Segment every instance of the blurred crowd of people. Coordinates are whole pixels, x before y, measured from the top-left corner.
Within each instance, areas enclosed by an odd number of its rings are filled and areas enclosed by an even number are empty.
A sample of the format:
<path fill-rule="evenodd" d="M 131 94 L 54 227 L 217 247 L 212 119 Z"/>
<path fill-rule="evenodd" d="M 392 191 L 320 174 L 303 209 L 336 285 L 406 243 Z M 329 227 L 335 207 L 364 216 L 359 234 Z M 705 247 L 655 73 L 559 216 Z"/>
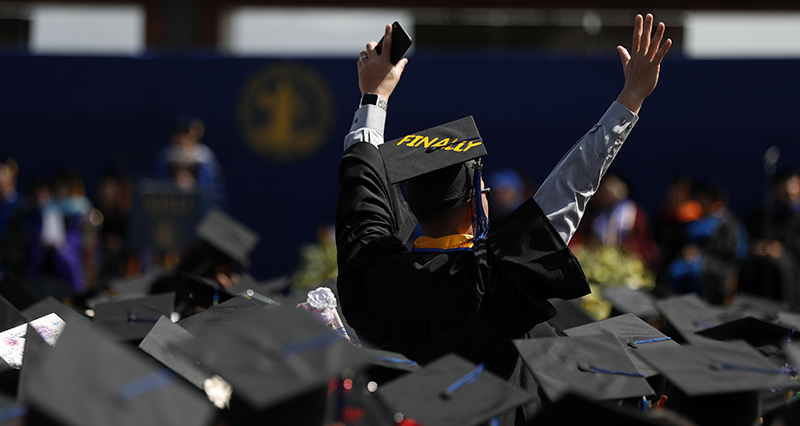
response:
<path fill-rule="evenodd" d="M 654 294 L 660 298 L 693 292 L 714 305 L 725 305 L 741 292 L 787 303 L 794 309 L 800 308 L 800 171 L 784 170 L 772 175 L 770 185 L 762 204 L 755 207 L 744 217 L 737 216 L 729 207 L 729 193 L 715 182 L 699 182 L 686 173 L 675 177 L 665 190 L 663 207 L 653 219 L 632 197 L 628 181 L 620 174 L 609 172 L 603 180 L 570 244 L 575 252 L 611 246 L 639 260 L 653 275 L 655 283 Z M 497 224 L 536 190 L 531 180 L 513 169 L 503 169 L 488 176 L 487 183 L 492 189 L 491 208 L 492 224 Z"/>
<path fill-rule="evenodd" d="M 133 200 L 134 184 L 130 177 L 119 171 L 109 170 L 102 173 L 97 181 L 93 197 L 87 194 L 83 178 L 77 170 L 69 168 L 61 169 L 44 179 L 27 176 L 27 190 L 20 187 L 18 178 L 26 169 L 12 158 L 5 158 L 0 165 L 0 280 L 5 279 L 24 285 L 38 296 L 52 295 L 58 298 L 82 295 L 116 278 L 137 275 L 143 272 L 141 254 L 131 248 L 129 238 L 130 217 Z M 220 165 L 211 149 L 200 142 L 204 133 L 204 124 L 199 118 L 182 113 L 175 120 L 169 144 L 158 154 L 153 177 L 167 181 L 178 190 L 199 192 L 203 212 L 227 208 L 227 196 L 224 179 Z"/>
<path fill-rule="evenodd" d="M 716 183 L 694 181 L 690 175 L 680 175 L 672 179 L 664 194 L 664 205 L 654 219 L 632 198 L 629 182 L 621 175 L 610 171 L 605 177 L 570 245 L 577 252 L 611 246 L 638 260 L 653 274 L 657 297 L 693 293 L 714 304 L 723 305 L 741 292 L 785 302 L 792 308 L 800 308 L 800 173 L 794 169 L 774 173 L 763 202 L 742 219 L 730 210 L 728 192 Z M 26 192 L 18 186 L 20 166 L 10 157 L 0 163 L 0 273 L 5 277 L 57 295 L 82 294 L 111 279 L 142 273 L 142 263 L 138 253 L 129 249 L 128 238 L 133 188 L 131 178 L 117 171 L 106 171 L 98 179 L 93 198 L 88 197 L 81 175 L 74 169 L 59 170 L 48 179 L 31 179 Z M 204 213 L 213 208 L 226 209 L 228 201 L 222 169 L 212 150 L 200 142 L 206 129 L 199 118 L 182 113 L 175 119 L 171 141 L 158 155 L 153 177 L 171 181 L 179 189 L 200 192 Z M 537 189 L 532 178 L 511 168 L 503 168 L 487 175 L 487 183 L 492 189 L 490 223 L 497 225 Z M 191 263 L 193 249 L 185 259 L 176 259 L 173 266 Z"/>

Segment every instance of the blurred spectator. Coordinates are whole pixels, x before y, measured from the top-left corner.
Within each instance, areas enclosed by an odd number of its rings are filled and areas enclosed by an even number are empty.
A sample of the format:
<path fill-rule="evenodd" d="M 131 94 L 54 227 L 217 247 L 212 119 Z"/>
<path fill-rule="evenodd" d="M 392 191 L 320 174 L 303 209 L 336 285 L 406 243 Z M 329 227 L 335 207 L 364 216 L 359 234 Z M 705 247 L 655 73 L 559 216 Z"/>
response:
<path fill-rule="evenodd" d="M 23 271 L 25 259 L 25 240 L 21 222 L 25 204 L 22 196 L 17 190 L 18 165 L 13 159 L 9 158 L 4 163 L 0 163 L 0 273 L 12 272 L 18 275 Z"/>
<path fill-rule="evenodd" d="M 200 143 L 205 131 L 204 124 L 199 118 L 186 114 L 181 114 L 176 119 L 172 134 L 171 144 L 163 149 L 159 155 L 157 165 L 156 177 L 173 179 L 178 187 L 187 190 L 199 190 L 206 205 L 206 211 L 213 207 L 227 209 L 227 194 L 221 167 L 212 150 L 204 144 Z"/>
<path fill-rule="evenodd" d="M 752 240 L 749 256 L 740 274 L 740 291 L 777 300 L 789 302 L 794 309 L 800 306 L 800 174 L 796 171 L 786 171 L 777 174 L 773 180 L 770 194 L 766 194 L 764 204 L 748 218 L 747 227 Z"/>
<path fill-rule="evenodd" d="M 687 174 L 682 174 L 671 179 L 665 192 L 664 205 L 660 214 L 654 225 L 654 238 L 659 249 L 661 260 L 657 276 L 657 286 L 656 291 L 659 296 L 665 297 L 670 293 L 669 284 L 669 277 L 665 266 L 670 264 L 682 255 L 681 251 L 685 242 L 685 228 L 687 223 L 698 220 L 702 215 L 702 209 L 699 203 L 692 199 L 692 178 Z"/>
<path fill-rule="evenodd" d="M 492 192 L 489 201 L 490 205 L 489 212 L 490 223 L 495 225 L 499 224 L 528 198 L 526 195 L 526 183 L 522 176 L 516 170 L 507 167 L 499 170 L 489 175 L 486 182 L 487 186 L 491 188 Z"/>
<path fill-rule="evenodd" d="M 102 219 L 99 238 L 99 258 L 97 262 L 99 266 L 98 279 L 102 281 L 125 275 L 128 256 L 127 248 L 128 216 L 131 206 L 131 183 L 119 173 L 114 171 L 106 171 L 101 177 L 97 185 L 95 203 Z"/>
<path fill-rule="evenodd" d="M 0 163 L 0 237 L 3 236 L 7 228 L 12 217 L 20 206 L 22 202 L 20 195 L 17 191 L 16 184 L 17 186 L 18 167 L 15 161 L 9 158 L 4 163 Z"/>
<path fill-rule="evenodd" d="M 572 240 L 571 245 L 584 245 L 589 248 L 608 247 L 615 247 L 635 256 L 641 260 L 648 269 L 653 270 L 657 267 L 659 256 L 658 248 L 654 240 L 647 215 L 644 210 L 629 198 L 629 186 L 619 175 L 607 172 L 589 206 L 586 218 L 582 222 Z"/>
<path fill-rule="evenodd" d="M 76 292 L 82 295 L 87 289 L 87 284 L 84 261 L 87 257 L 85 251 L 84 223 L 88 222 L 92 206 L 85 194 L 85 190 L 82 180 L 76 171 L 60 171 L 54 176 L 51 187 L 53 197 L 49 199 L 49 190 L 44 187 L 36 187 L 36 195 L 40 208 L 34 221 L 29 270 L 29 279 L 35 281 L 43 275 L 53 275 L 68 284 Z"/>
<path fill-rule="evenodd" d="M 701 207 L 702 215 L 700 219 L 687 223 L 684 234 L 684 243 L 679 257 L 670 264 L 667 271 L 671 290 L 674 294 L 695 293 L 714 304 L 723 304 L 731 297 L 735 295 L 738 284 L 738 276 L 741 264 L 748 252 L 748 244 L 746 230 L 737 217 L 727 208 L 727 195 L 723 189 L 714 184 L 698 185 L 695 191 L 695 199 Z"/>

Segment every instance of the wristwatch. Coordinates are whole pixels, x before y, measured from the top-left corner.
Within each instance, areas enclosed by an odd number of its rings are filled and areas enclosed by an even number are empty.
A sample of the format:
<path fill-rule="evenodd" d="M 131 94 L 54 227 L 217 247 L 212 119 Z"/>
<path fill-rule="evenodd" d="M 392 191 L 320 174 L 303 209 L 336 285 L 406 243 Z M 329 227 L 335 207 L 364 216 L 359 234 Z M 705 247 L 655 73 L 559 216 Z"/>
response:
<path fill-rule="evenodd" d="M 362 96 L 361 102 L 360 106 L 367 105 L 374 105 L 379 107 L 385 111 L 387 110 L 388 105 L 387 101 L 382 98 L 377 94 L 367 93 Z"/>

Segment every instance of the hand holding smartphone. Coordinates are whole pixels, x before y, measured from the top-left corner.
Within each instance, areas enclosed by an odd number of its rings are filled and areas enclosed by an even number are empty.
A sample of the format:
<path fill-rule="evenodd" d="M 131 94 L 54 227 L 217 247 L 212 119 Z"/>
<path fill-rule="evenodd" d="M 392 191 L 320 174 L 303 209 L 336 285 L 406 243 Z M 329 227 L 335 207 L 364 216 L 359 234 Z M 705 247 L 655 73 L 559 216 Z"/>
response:
<path fill-rule="evenodd" d="M 392 42 L 390 54 L 390 61 L 392 65 L 396 65 L 410 47 L 412 43 L 412 39 L 399 23 L 396 20 L 392 25 Z M 380 55 L 381 54 L 384 37 L 382 37 L 374 50 Z"/>

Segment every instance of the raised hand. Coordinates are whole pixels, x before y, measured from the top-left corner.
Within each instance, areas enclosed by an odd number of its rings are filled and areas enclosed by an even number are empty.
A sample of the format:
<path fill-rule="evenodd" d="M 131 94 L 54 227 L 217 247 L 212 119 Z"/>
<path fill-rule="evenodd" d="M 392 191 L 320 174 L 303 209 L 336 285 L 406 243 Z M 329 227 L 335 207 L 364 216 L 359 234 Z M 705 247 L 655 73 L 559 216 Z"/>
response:
<path fill-rule="evenodd" d="M 384 39 L 382 49 L 383 54 L 379 55 L 375 50 L 377 43 L 373 41 L 366 45 L 366 49 L 361 51 L 358 66 L 359 86 L 362 96 L 367 93 L 371 93 L 376 94 L 387 101 L 395 88 L 408 61 L 406 58 L 401 59 L 395 66 L 391 64 L 390 57 L 392 38 L 392 25 L 386 25 Z"/>
<path fill-rule="evenodd" d="M 635 22 L 632 47 L 630 52 L 623 46 L 617 46 L 622 63 L 625 79 L 625 86 L 616 100 L 633 112 L 638 114 L 644 100 L 656 87 L 659 76 L 661 62 L 672 44 L 671 38 L 667 40 L 661 45 L 665 30 L 663 22 L 658 24 L 655 34 L 650 39 L 653 23 L 653 17 L 650 13 L 643 19 L 641 15 L 637 15 Z"/>

